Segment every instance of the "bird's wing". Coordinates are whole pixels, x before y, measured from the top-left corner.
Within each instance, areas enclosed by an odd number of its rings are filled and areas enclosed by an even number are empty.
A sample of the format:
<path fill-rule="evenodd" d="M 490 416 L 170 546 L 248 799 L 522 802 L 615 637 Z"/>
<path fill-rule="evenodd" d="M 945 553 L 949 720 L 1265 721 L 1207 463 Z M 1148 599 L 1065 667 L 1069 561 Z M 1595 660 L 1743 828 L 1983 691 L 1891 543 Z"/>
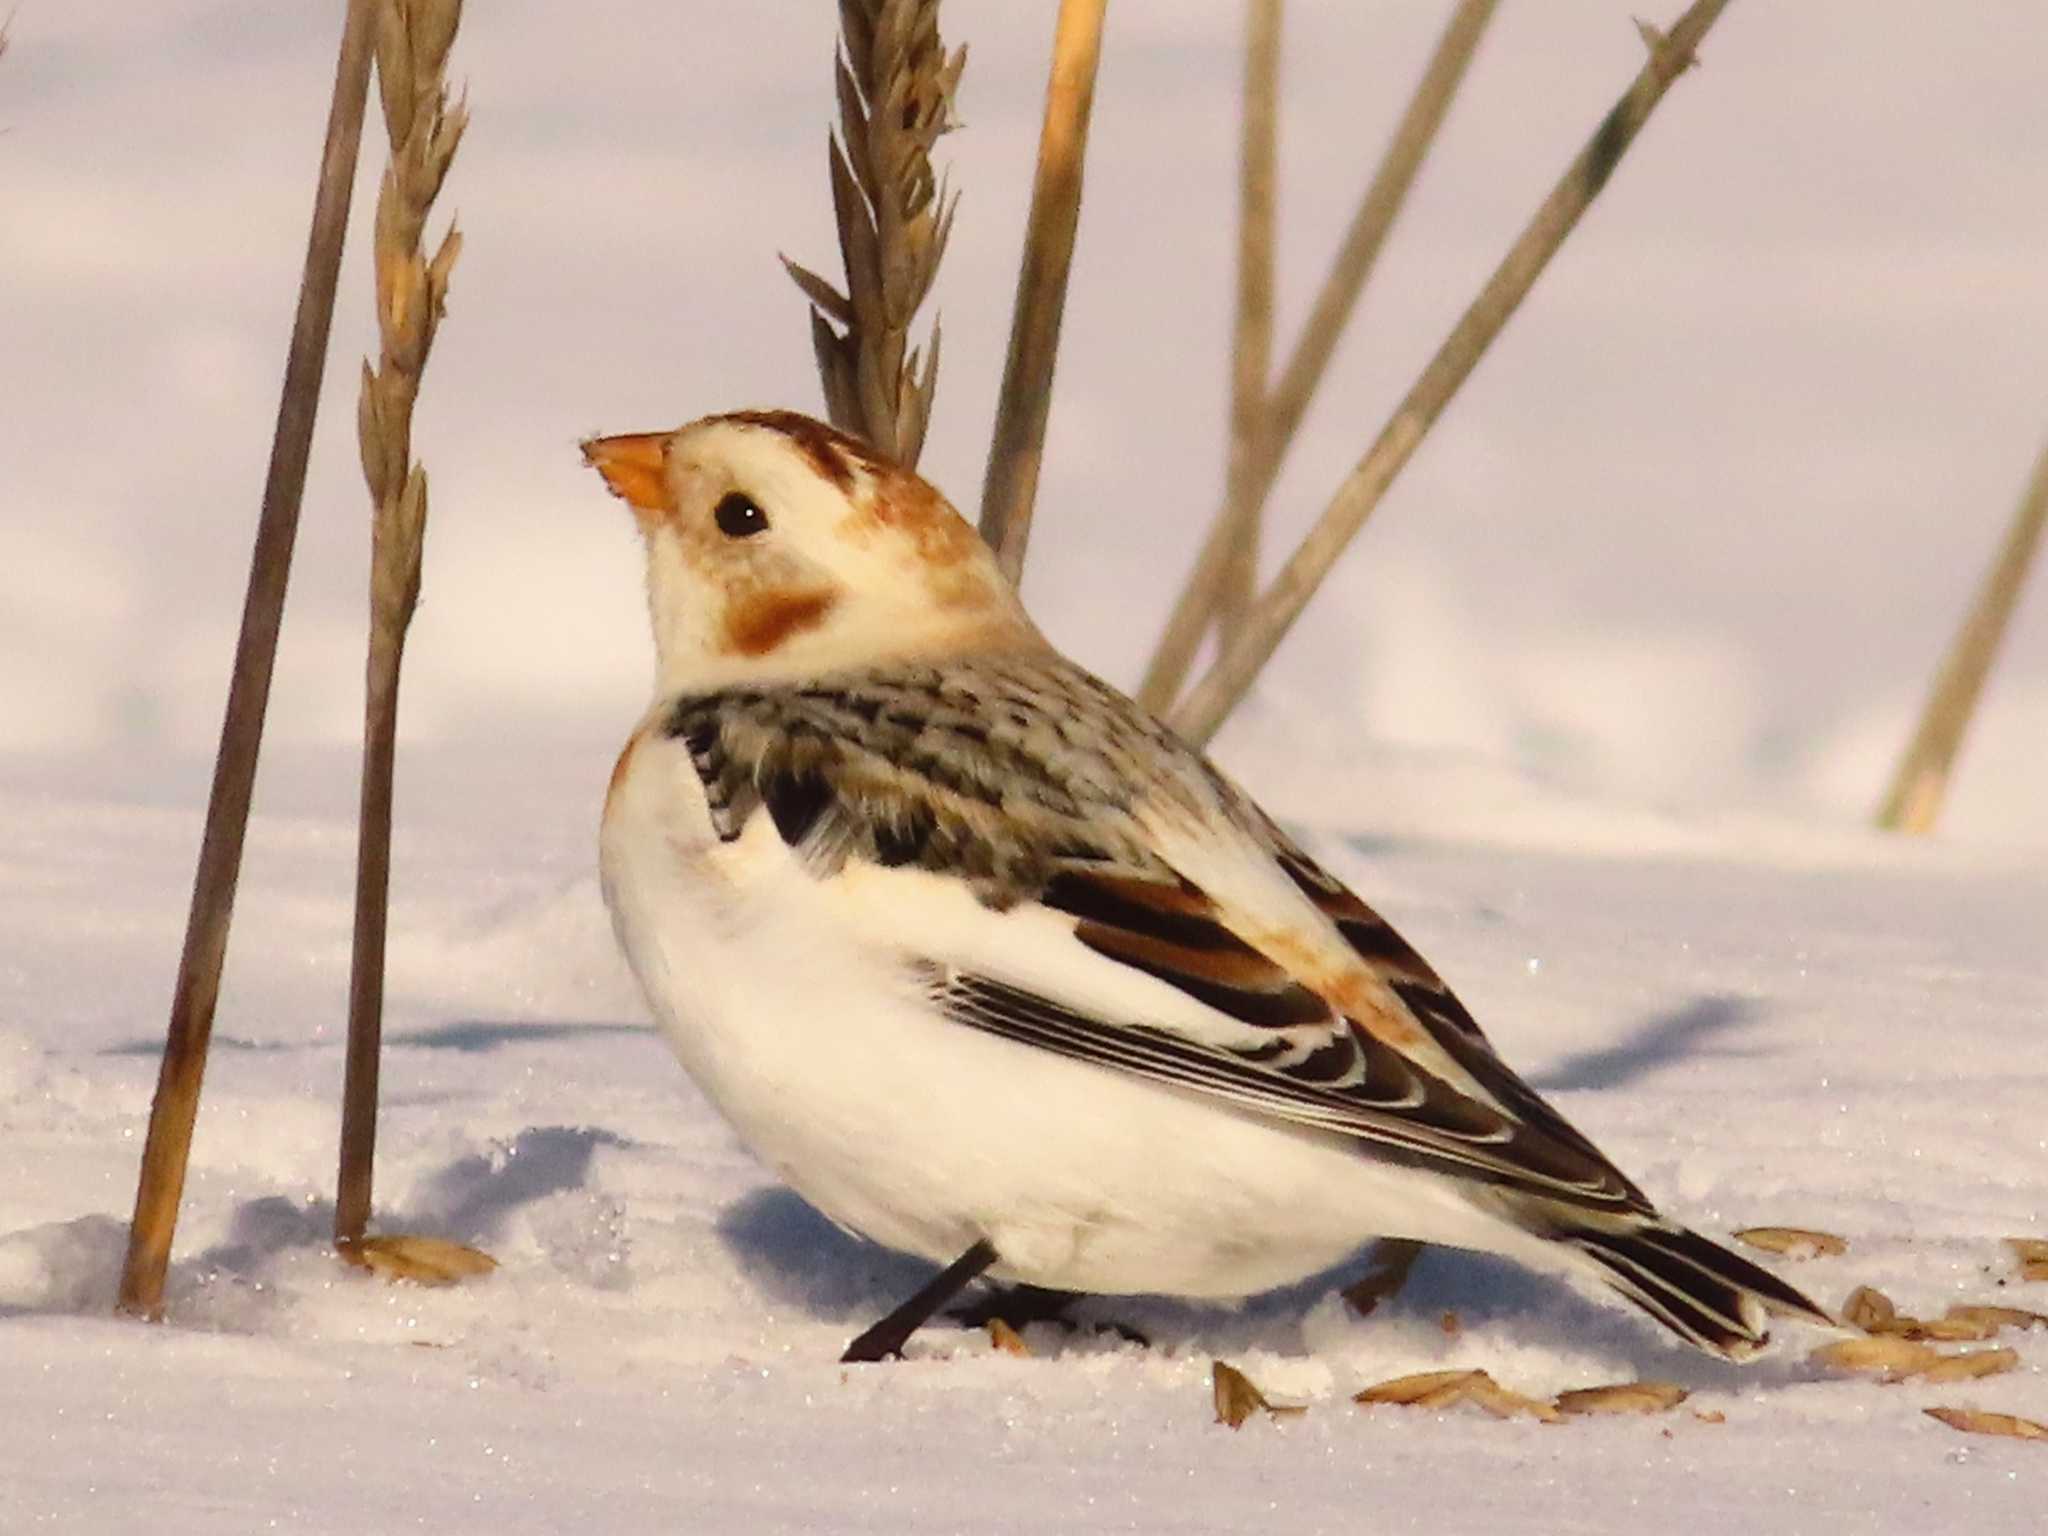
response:
<path fill-rule="evenodd" d="M 1369 1144 L 1377 1155 L 1579 1206 L 1644 1209 L 1641 1193 L 1506 1066 L 1440 979 L 1380 916 L 1319 868 L 1209 765 L 1112 689 L 1054 656 L 849 674 L 802 687 L 730 691 L 678 699 L 665 728 L 685 743 L 721 834 L 736 840 L 763 816 L 866 939 L 898 951 L 943 1013 L 961 1024 L 1218 1099 L 1251 1114 Z"/>

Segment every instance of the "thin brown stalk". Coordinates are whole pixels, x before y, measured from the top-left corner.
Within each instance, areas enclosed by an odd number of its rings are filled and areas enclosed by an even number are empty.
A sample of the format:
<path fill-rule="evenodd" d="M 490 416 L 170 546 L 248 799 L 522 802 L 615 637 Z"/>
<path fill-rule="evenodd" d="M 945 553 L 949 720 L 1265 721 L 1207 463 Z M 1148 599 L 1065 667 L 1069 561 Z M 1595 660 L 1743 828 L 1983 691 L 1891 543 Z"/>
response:
<path fill-rule="evenodd" d="M 1278 101 L 1282 0 L 1248 0 L 1239 177 L 1239 231 L 1230 408 L 1230 447 L 1226 476 L 1228 517 L 1232 525 L 1227 557 L 1216 594 L 1215 611 L 1220 633 L 1227 642 L 1255 593 L 1261 509 L 1247 491 L 1259 456 L 1268 412 L 1266 397 L 1273 328 Z"/>
<path fill-rule="evenodd" d="M 1350 540 L 1356 535 L 1424 437 L 1602 188 L 1671 84 L 1693 63 L 1697 46 L 1729 0 L 1696 0 L 1667 35 L 1644 26 L 1650 58 L 1563 174 L 1310 531 L 1254 605 L 1242 632 L 1170 716 L 1172 725 L 1192 741 L 1206 741 L 1245 692 Z"/>
<path fill-rule="evenodd" d="M 958 203 L 932 169 L 931 154 L 937 139 L 955 125 L 953 98 L 967 57 L 964 46 L 948 56 L 939 35 L 939 0 L 840 0 L 842 47 L 834 66 L 840 118 L 837 138 L 828 134 L 828 165 L 847 291 L 784 257 L 789 274 L 810 302 L 814 350 L 830 419 L 907 467 L 917 464 L 929 422 L 939 361 L 940 329 L 935 320 L 927 350 L 909 348 L 909 330 L 935 279 Z"/>
<path fill-rule="evenodd" d="M 391 153 L 380 187 L 375 224 L 376 309 L 380 340 L 379 365 L 364 364 L 357 426 L 363 467 L 373 506 L 370 621 L 353 952 L 335 1232 L 339 1245 L 361 1242 L 371 1208 L 388 902 L 397 703 L 404 640 L 418 597 L 427 500 L 427 475 L 411 453 L 412 418 L 421 378 L 442 315 L 462 237 L 451 226 L 429 260 L 423 245 L 424 226 L 467 126 L 466 108 L 447 97 L 446 60 L 461 20 L 461 0 L 380 0 L 376 45 L 378 81 Z"/>
<path fill-rule="evenodd" d="M 2048 522 L 2048 449 L 2044 447 L 2000 549 L 1942 663 L 1910 743 L 1900 761 L 1877 817 L 1879 827 L 1914 835 L 1931 833 L 1940 812 L 1955 761 Z"/>
<path fill-rule="evenodd" d="M 151 1113 L 118 1301 L 120 1311 L 151 1319 L 161 1317 L 164 1282 L 189 1155 L 225 954 L 330 328 L 366 98 L 375 0 L 351 0 L 344 25 L 304 264 L 234 662 L 160 1073 Z"/>
<path fill-rule="evenodd" d="M 1179 693 L 1198 648 L 1219 608 L 1223 579 L 1248 521 L 1255 525 L 1296 434 L 1413 183 L 1463 79 L 1498 0 L 1461 0 L 1439 41 L 1358 208 L 1295 345 L 1268 398 L 1259 454 L 1241 479 L 1233 480 L 1158 644 L 1138 696 L 1150 708 L 1164 711 Z"/>
<path fill-rule="evenodd" d="M 1019 580 L 1030 532 L 1069 271 L 1078 226 L 1085 152 L 1107 0 L 1060 0 L 1037 164 L 1007 354 L 983 491 L 980 530 L 1011 582 Z"/>

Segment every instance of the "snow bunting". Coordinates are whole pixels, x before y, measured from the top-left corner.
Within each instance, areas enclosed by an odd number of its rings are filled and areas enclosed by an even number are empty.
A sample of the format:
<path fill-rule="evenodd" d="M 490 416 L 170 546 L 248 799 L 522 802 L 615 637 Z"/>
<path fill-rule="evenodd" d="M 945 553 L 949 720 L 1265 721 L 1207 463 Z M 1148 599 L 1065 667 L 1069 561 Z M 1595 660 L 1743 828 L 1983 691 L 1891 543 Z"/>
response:
<path fill-rule="evenodd" d="M 597 438 L 582 447 L 643 533 L 657 665 L 656 698 L 616 762 L 600 838 L 604 891 L 623 950 L 682 1063 L 751 1149 L 817 1208 L 856 1233 L 947 1266 L 932 1283 L 851 1344 L 846 1359 L 881 1359 L 978 1274 L 1064 1291 L 1239 1297 L 1322 1271 L 1381 1235 L 1484 1250 L 1599 1279 L 1703 1351 L 1740 1359 L 1764 1344 L 1767 1312 L 1830 1322 L 1814 1303 L 1755 1264 L 1660 1216 L 1638 1188 L 1509 1069 L 1432 968 L 1376 913 L 1299 849 L 1235 784 L 1131 700 L 1055 652 L 1029 620 L 983 543 L 934 488 L 835 430 L 791 412 L 711 416 L 674 432 Z"/>

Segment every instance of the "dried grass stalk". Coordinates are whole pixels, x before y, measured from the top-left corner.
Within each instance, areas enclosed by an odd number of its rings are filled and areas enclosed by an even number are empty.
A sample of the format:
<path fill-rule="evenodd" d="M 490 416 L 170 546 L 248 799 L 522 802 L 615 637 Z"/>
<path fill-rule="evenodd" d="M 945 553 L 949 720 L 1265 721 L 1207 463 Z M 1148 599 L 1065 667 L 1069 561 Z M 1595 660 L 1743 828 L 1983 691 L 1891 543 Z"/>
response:
<path fill-rule="evenodd" d="M 381 0 L 377 21 L 377 73 L 391 156 L 380 186 L 375 222 L 375 295 L 381 354 L 376 368 L 364 362 L 358 417 L 360 455 L 373 509 L 369 641 L 354 935 L 335 1240 L 344 1246 L 362 1240 L 371 1202 L 388 899 L 393 768 L 399 680 L 405 636 L 417 601 L 428 499 L 426 474 L 411 453 L 412 416 L 425 366 L 441 319 L 462 237 L 451 225 L 429 259 L 423 244 L 425 225 L 468 123 L 466 107 L 448 100 L 445 65 L 461 19 L 461 0 Z"/>
<path fill-rule="evenodd" d="M 1216 620 L 1227 643 L 1255 593 L 1261 505 L 1248 492 L 1266 431 L 1266 400 L 1273 325 L 1277 159 L 1277 109 L 1283 0 L 1248 0 L 1239 174 L 1238 248 L 1230 407 L 1230 443 L 1226 477 L 1227 514 L 1233 526 L 1216 600 Z"/>
<path fill-rule="evenodd" d="M 1220 593 L 1241 541 L 1256 537 L 1256 525 L 1289 448 L 1395 221 L 1464 76 L 1497 0 L 1461 0 L 1437 45 L 1360 204 L 1293 349 L 1264 406 L 1258 453 L 1242 477 L 1233 476 L 1208 536 L 1157 645 L 1138 696 L 1149 708 L 1164 712 L 1178 694 L 1211 619 L 1231 605 Z M 1225 642 L 1240 628 L 1234 617 Z"/>
<path fill-rule="evenodd" d="M 1078 226 L 1084 159 L 1107 0 L 1061 0 L 1037 163 L 1005 367 L 983 490 L 979 529 L 1012 583 L 1020 578 L 1033 513 L 1068 276 Z"/>
<path fill-rule="evenodd" d="M 2011 618 L 2048 520 L 2048 448 L 2043 449 L 2001 548 L 1941 666 L 1912 739 L 1900 761 L 1877 817 L 1879 827 L 1915 835 L 1930 833 L 1939 815 L 1955 760 Z"/>
<path fill-rule="evenodd" d="M 828 135 L 828 167 L 847 291 L 784 257 L 789 274 L 810 301 L 813 345 L 830 420 L 905 466 L 915 466 L 922 450 L 936 387 L 941 332 L 935 320 L 928 349 L 909 347 L 910 326 L 934 283 L 958 202 L 932 168 L 931 155 L 938 138 L 956 125 L 953 98 L 967 57 L 964 46 L 948 55 L 939 36 L 939 0 L 840 0 L 842 50 L 834 63 L 839 119 L 837 136 Z"/>
<path fill-rule="evenodd" d="M 326 353 L 367 94 L 375 0 L 350 0 L 340 46 L 303 270 L 245 599 L 158 1083 L 154 1096 L 117 1306 L 122 1313 L 158 1318 L 218 996 Z"/>
<path fill-rule="evenodd" d="M 1650 57 L 1626 91 L 1605 116 L 1337 492 L 1319 520 L 1254 605 L 1241 634 L 1170 716 L 1171 723 L 1191 741 L 1206 742 L 1242 695 L 1450 401 L 1600 191 L 1672 83 L 1693 63 L 1697 46 L 1729 0 L 1696 0 L 1667 35 L 1645 28 Z"/>

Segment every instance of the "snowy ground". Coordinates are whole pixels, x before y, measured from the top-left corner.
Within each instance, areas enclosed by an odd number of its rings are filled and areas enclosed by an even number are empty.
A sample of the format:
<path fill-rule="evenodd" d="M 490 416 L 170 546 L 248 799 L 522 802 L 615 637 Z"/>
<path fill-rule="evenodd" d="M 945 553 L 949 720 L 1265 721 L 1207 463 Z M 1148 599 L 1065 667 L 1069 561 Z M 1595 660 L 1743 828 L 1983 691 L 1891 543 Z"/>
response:
<path fill-rule="evenodd" d="M 1431 1255 L 1399 1299 L 1365 1322 L 1346 1314 L 1328 1278 L 1232 1312 L 1144 1302 L 1118 1312 L 1151 1332 L 1151 1350 L 1033 1328 L 1030 1361 L 995 1354 L 980 1334 L 931 1329 L 901 1365 L 842 1369 L 837 1348 L 918 1281 L 917 1265 L 853 1244 L 763 1177 L 669 1061 L 612 953 L 590 870 L 603 752 L 561 749 L 519 759 L 407 762 L 379 1188 L 381 1225 L 478 1241 L 503 1262 L 494 1278 L 449 1292 L 386 1286 L 341 1269 L 327 1251 L 347 934 L 346 762 L 281 756 L 257 823 L 171 1285 L 171 1324 L 151 1329 L 109 1315 L 197 826 L 188 796 L 16 778 L 0 795 L 8 878 L 0 920 L 0 1136 L 12 1169 L 0 1194 L 1 1529 L 205 1531 L 592 1530 L 1641 1530 L 1681 1505 L 1693 1531 L 2038 1530 L 2048 1447 L 1957 1435 L 1918 1410 L 1948 1402 L 2048 1418 L 2048 1334 L 2020 1337 L 2017 1374 L 1941 1389 L 1825 1379 L 1802 1359 L 1810 1337 L 1746 1371 L 1685 1356 L 1632 1316 L 1487 1259 Z M 1357 770 L 1387 784 L 1430 776 L 1478 809 L 1445 839 L 1403 815 L 1329 810 L 1322 846 L 1450 973 L 1511 1057 L 1672 1209 L 1709 1229 L 1792 1222 L 1846 1235 L 1850 1254 L 1796 1266 L 1795 1277 L 1831 1305 L 1865 1281 L 1924 1316 L 1958 1300 L 2048 1307 L 2048 1286 L 2019 1285 L 1997 1238 L 2048 1231 L 2043 934 L 2048 868 L 1937 849 L 1598 809 L 1497 782 L 1492 801 L 1439 766 L 1376 753 Z M 1694 1397 L 1668 1417 L 1551 1426 L 1348 1404 L 1352 1391 L 1395 1373 L 1470 1363 L 1529 1393 L 1645 1376 L 1688 1384 Z M 1311 1411 L 1232 1432 L 1211 1422 L 1212 1356 Z M 1241 766 L 1291 811 L 1288 781 L 1248 751 Z"/>

